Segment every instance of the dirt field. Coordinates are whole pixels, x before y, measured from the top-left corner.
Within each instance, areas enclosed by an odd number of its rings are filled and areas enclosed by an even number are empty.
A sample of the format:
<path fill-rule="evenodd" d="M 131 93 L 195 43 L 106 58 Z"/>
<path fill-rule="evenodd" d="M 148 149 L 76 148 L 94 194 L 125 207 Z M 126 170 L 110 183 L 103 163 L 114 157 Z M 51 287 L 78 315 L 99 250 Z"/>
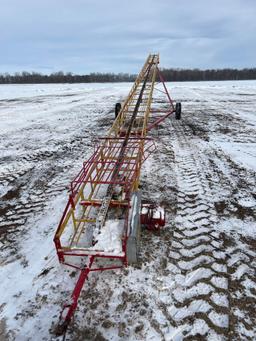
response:
<path fill-rule="evenodd" d="M 118 271 L 93 275 L 83 291 L 75 317 L 66 336 L 67 340 L 256 340 L 256 315 L 255 310 L 256 288 L 256 186 L 256 82 L 227 82 L 181 83 L 168 84 L 172 97 L 183 104 L 182 121 L 169 118 L 154 133 L 158 149 L 144 164 L 141 179 L 142 198 L 159 203 L 166 208 L 168 220 L 166 227 L 159 236 L 143 230 L 139 265 Z M 114 104 L 126 96 L 132 84 L 82 85 L 0 86 L 0 239 L 1 255 L 0 340 L 58 340 L 52 333 L 53 326 L 57 321 L 62 305 L 69 297 L 77 275 L 58 264 L 52 239 L 66 201 L 68 185 L 92 150 L 94 137 L 105 133 L 112 123 Z M 162 101 L 160 94 L 157 100 Z"/>

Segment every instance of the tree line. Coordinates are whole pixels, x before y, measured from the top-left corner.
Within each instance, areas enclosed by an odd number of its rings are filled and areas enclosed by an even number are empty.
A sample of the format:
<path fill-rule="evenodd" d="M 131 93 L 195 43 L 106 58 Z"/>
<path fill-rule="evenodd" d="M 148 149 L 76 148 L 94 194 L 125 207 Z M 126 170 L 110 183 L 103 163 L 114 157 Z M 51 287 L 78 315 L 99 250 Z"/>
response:
<path fill-rule="evenodd" d="M 23 84 L 46 83 L 74 83 L 117 82 L 133 82 L 137 75 L 126 73 L 91 73 L 88 75 L 77 75 L 69 72 L 65 73 L 61 71 L 47 75 L 36 72 L 28 72 L 24 71 L 20 73 L 10 74 L 8 73 L 0 74 L 0 84 Z M 160 69 L 165 80 L 174 82 L 177 81 L 201 81 L 224 80 L 251 80 L 256 79 L 256 68 L 234 69 L 225 68 L 227 69 L 209 69 L 205 70 L 195 69 Z"/>
<path fill-rule="evenodd" d="M 88 75 L 77 75 L 70 72 L 65 73 L 61 71 L 48 75 L 35 72 L 28 72 L 24 71 L 20 73 L 16 72 L 16 73 L 12 75 L 8 73 L 0 74 L 0 84 L 23 84 L 46 83 L 81 83 L 104 82 L 127 82 L 134 81 L 135 76 L 127 73 L 121 73 L 117 74 L 111 73 L 92 73 Z"/>
<path fill-rule="evenodd" d="M 224 68 L 226 69 L 208 69 L 204 70 L 196 69 L 161 69 L 165 79 L 169 81 L 207 81 L 230 80 L 256 80 L 256 68 L 252 68 L 236 69 Z"/>

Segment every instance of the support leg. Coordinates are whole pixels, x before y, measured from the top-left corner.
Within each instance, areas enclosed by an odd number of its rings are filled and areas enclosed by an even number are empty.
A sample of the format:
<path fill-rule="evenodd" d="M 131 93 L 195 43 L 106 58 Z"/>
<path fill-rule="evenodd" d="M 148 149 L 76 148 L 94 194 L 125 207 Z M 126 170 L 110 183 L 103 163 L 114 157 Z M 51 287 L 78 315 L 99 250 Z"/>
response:
<path fill-rule="evenodd" d="M 66 304 L 63 309 L 60 317 L 60 321 L 59 324 L 56 329 L 56 334 L 59 335 L 63 335 L 66 331 L 69 324 L 77 306 L 79 297 L 85 281 L 87 279 L 94 260 L 94 256 L 91 256 L 89 260 L 88 266 L 85 267 L 81 272 L 79 276 L 78 280 L 74 289 L 71 297 L 72 303 L 70 304 Z M 67 312 L 65 316 L 63 316 L 66 310 L 68 311 Z"/>

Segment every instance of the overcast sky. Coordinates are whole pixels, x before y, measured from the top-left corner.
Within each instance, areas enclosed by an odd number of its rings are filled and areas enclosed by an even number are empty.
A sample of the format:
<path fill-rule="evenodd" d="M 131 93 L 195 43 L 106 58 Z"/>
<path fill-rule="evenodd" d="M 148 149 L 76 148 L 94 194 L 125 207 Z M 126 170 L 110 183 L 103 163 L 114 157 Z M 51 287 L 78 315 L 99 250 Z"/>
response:
<path fill-rule="evenodd" d="M 102 72 L 126 72 L 137 73 L 148 54 L 158 52 L 160 56 L 161 67 L 190 68 L 256 67 L 256 0 L 0 0 L 0 72 L 13 72 L 25 70 L 48 73 L 60 70 L 83 74 L 97 71 Z"/>

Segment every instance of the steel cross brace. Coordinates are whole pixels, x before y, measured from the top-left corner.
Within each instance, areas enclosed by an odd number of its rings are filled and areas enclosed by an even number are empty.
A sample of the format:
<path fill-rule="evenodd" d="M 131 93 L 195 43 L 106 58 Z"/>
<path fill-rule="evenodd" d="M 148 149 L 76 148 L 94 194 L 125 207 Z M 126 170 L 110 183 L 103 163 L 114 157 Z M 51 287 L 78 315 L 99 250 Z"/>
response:
<path fill-rule="evenodd" d="M 169 110 L 161 117 L 157 119 L 157 120 L 147 127 L 147 131 L 152 130 L 150 129 L 154 128 L 163 121 L 169 116 L 173 113 L 175 112 L 175 108 L 172 100 L 169 93 L 165 83 L 165 81 L 158 67 L 157 68 L 157 73 L 162 84 L 164 88 L 164 91 L 160 91 L 166 94 L 168 98 L 170 105 L 170 110 Z"/>

